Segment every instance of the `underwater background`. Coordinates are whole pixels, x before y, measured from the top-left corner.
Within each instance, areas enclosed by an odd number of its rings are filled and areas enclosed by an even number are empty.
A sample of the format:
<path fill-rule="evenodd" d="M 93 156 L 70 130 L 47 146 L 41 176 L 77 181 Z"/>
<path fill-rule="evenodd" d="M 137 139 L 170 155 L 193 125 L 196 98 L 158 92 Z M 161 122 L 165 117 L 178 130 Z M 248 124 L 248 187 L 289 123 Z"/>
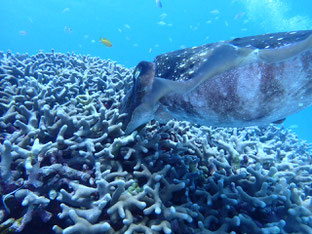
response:
<path fill-rule="evenodd" d="M 0 0 L 0 233 L 98 233 L 119 234 L 144 233 L 148 234 L 165 233 L 189 234 L 194 233 L 312 233 L 312 107 L 291 116 L 282 124 L 271 124 L 267 127 L 223 128 L 194 125 L 188 122 L 171 120 L 163 124 L 153 120 L 129 134 L 125 133 L 124 126 L 126 115 L 123 111 L 124 103 L 133 100 L 126 94 L 133 88 L 133 68 L 142 60 L 152 61 L 157 55 L 171 51 L 246 36 L 286 31 L 312 29 L 312 11 L 310 0 L 220 0 L 216 1 L 206 0 L 84 0 L 41 0 L 34 1 Z"/>
<path fill-rule="evenodd" d="M 312 29 L 312 9 L 310 0 L 221 0 L 217 1 L 201 0 L 192 1 L 184 0 L 162 0 L 162 8 L 157 7 L 154 0 L 91 0 L 87 1 L 77 0 L 50 0 L 42 1 L 38 0 L 26 1 L 19 0 L 11 1 L 0 0 L 0 26 L 1 30 L 0 45 L 0 50 L 5 51 L 9 49 L 13 52 L 34 54 L 41 50 L 48 53 L 52 48 L 57 52 L 74 52 L 78 54 L 89 54 L 93 56 L 98 56 L 103 59 L 110 59 L 129 68 L 134 66 L 143 59 L 152 61 L 154 57 L 162 53 L 184 48 L 241 37 L 266 33 L 296 30 Z M 311 119 L 312 107 L 290 117 L 284 123 L 286 127 L 291 128 L 297 133 L 299 137 L 312 143 L 312 123 Z M 102 37 L 112 41 L 112 47 L 107 47 L 98 40 Z"/>

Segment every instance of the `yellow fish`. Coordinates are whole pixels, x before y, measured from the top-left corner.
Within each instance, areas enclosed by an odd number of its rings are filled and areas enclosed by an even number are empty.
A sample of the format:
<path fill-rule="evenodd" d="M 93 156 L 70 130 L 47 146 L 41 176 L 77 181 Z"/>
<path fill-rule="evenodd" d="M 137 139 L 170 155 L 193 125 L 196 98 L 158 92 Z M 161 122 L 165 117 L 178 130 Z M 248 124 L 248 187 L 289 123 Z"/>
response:
<path fill-rule="evenodd" d="M 104 38 L 100 38 L 100 41 L 105 45 L 108 47 L 112 47 L 112 44 L 108 39 Z"/>

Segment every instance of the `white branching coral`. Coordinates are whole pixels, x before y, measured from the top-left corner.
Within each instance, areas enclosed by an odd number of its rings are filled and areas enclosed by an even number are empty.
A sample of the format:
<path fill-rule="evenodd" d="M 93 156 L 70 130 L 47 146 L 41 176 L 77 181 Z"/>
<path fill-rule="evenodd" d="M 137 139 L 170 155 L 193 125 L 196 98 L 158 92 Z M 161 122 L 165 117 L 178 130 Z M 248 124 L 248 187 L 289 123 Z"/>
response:
<path fill-rule="evenodd" d="M 49 53 L 41 52 L 33 56 L 8 53 L 0 53 L 0 151 L 1 155 L 0 172 L 0 190 L 3 203 L 0 207 L 0 229 L 7 231 L 26 231 L 37 223 L 48 223 L 43 227 L 52 228 L 57 233 L 133 233 L 137 232 L 154 233 L 228 233 L 232 232 L 265 233 L 312 233 L 311 164 L 311 146 L 298 140 L 291 132 L 279 127 L 234 129 L 226 128 L 197 127 L 185 122 L 170 121 L 162 125 L 155 120 L 127 136 L 123 130 L 123 120 L 126 114 L 119 114 L 121 104 L 132 83 L 132 71 L 113 62 L 91 57 L 72 54 L 58 54 L 53 51 Z"/>

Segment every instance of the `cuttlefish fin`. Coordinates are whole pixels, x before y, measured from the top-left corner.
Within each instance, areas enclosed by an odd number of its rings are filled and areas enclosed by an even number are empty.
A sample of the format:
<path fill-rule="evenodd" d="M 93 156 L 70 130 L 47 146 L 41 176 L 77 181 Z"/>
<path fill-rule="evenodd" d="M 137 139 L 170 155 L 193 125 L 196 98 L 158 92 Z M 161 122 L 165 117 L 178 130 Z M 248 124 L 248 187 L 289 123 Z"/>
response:
<path fill-rule="evenodd" d="M 281 124 L 287 119 L 285 118 L 272 122 L 274 124 Z"/>
<path fill-rule="evenodd" d="M 278 62 L 294 56 L 300 53 L 305 50 L 310 49 L 312 49 L 312 35 L 309 36 L 309 37 L 302 41 L 288 45 L 280 47 L 281 48 L 267 49 L 263 49 L 259 50 L 259 58 L 260 58 L 266 62 L 270 63 L 274 62 Z"/>

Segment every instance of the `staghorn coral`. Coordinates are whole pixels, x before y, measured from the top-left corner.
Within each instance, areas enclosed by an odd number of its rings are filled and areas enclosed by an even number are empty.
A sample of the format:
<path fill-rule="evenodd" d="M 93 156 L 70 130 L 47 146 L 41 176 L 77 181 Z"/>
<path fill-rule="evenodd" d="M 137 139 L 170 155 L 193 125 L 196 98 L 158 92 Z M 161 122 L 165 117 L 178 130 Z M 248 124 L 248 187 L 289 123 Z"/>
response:
<path fill-rule="evenodd" d="M 0 209 L 1 230 L 28 232 L 36 226 L 42 231 L 61 233 L 83 233 L 87 230 L 93 233 L 231 233 L 311 233 L 312 224 L 311 201 L 311 145 L 299 140 L 290 131 L 273 125 L 266 128 L 253 127 L 244 129 L 201 127 L 173 120 L 164 125 L 154 121 L 128 135 L 124 134 L 122 126 L 124 115 L 119 114 L 119 110 L 132 81 L 131 71 L 112 61 L 74 54 L 45 53 L 41 52 L 33 56 L 8 53 L 0 52 L 0 149 L 1 155 L 0 172 L 0 186 L 2 202 Z"/>

